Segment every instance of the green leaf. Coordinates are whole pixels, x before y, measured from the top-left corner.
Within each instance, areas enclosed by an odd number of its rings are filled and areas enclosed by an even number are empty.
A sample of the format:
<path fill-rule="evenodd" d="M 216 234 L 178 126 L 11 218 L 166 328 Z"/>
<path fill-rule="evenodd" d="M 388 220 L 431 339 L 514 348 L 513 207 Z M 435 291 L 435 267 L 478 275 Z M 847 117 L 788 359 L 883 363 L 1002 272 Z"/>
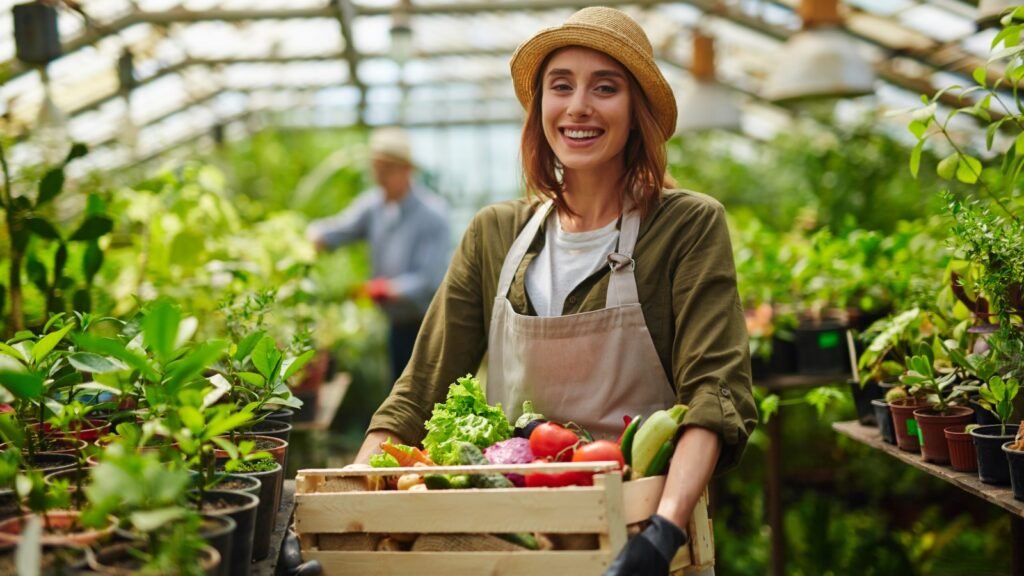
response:
<path fill-rule="evenodd" d="M 40 182 L 38 189 L 38 194 L 36 204 L 37 207 L 51 201 L 62 192 L 65 179 L 63 168 L 53 168 L 46 173 Z"/>
<path fill-rule="evenodd" d="M 130 514 L 129 518 L 133 526 L 138 530 L 145 533 L 152 532 L 161 527 L 171 522 L 184 517 L 187 513 L 186 509 L 179 507 L 171 507 L 145 511 L 138 511 Z"/>
<path fill-rule="evenodd" d="M 72 323 L 61 329 L 46 335 L 42 338 L 33 346 L 32 353 L 35 362 L 39 363 L 49 354 L 74 326 Z"/>
<path fill-rule="evenodd" d="M 93 215 L 86 218 L 80 226 L 69 239 L 71 241 L 88 241 L 95 240 L 110 232 L 113 227 L 113 222 L 109 217 L 100 215 Z"/>
<path fill-rule="evenodd" d="M 27 364 L 27 361 L 23 355 L 19 351 L 12 347 L 0 341 L 0 353 L 4 354 L 13 358 L 24 364 Z"/>
<path fill-rule="evenodd" d="M 61 236 L 55 227 L 46 219 L 39 217 L 30 217 L 25 220 L 25 225 L 35 234 L 43 238 L 50 239 L 60 240 Z"/>
<path fill-rule="evenodd" d="M 263 386 L 267 380 L 261 375 L 256 373 L 250 372 L 240 372 L 236 374 L 241 380 L 249 384 L 256 386 Z"/>
<path fill-rule="evenodd" d="M 242 361 L 250 354 L 255 346 L 265 334 L 261 329 L 246 336 L 238 345 L 236 353 L 234 357 L 236 361 Z"/>
<path fill-rule="evenodd" d="M 778 395 L 774 394 L 770 394 L 763 399 L 760 403 L 760 409 L 762 421 L 766 424 L 778 410 L 780 399 Z"/>
<path fill-rule="evenodd" d="M 92 284 L 93 279 L 100 269 L 104 261 L 104 254 L 102 250 L 99 246 L 98 242 L 92 241 L 87 244 L 85 251 L 83 255 L 82 266 L 83 275 L 87 284 Z"/>
<path fill-rule="evenodd" d="M 286 360 L 282 365 L 282 370 L 283 372 L 282 379 L 287 380 L 296 373 L 313 358 L 315 351 L 311 349 L 303 353 L 297 357 Z"/>
<path fill-rule="evenodd" d="M 183 424 L 195 435 L 199 435 L 202 431 L 205 425 L 205 421 L 202 414 L 195 407 L 189 406 L 184 406 L 179 409 L 179 416 Z"/>
<path fill-rule="evenodd" d="M 173 357 L 174 347 L 181 317 L 180 309 L 168 300 L 160 300 L 153 305 L 142 321 L 142 325 L 146 346 L 155 356 L 161 364 L 167 364 Z"/>
<path fill-rule="evenodd" d="M 207 369 L 211 367 L 222 354 L 227 345 L 226 341 L 212 340 L 199 345 L 192 349 L 180 359 L 168 365 L 168 378 L 166 385 L 173 389 L 199 375 Z"/>
<path fill-rule="evenodd" d="M 915 180 L 918 176 L 920 163 L 923 146 L 926 141 L 921 140 L 913 147 L 910 159 L 910 171 Z"/>
<path fill-rule="evenodd" d="M 69 362 L 77 369 L 84 372 L 97 373 L 101 374 L 126 370 L 127 366 L 117 360 L 89 352 L 77 352 L 72 354 L 68 358 Z"/>
<path fill-rule="evenodd" d="M 41 292 L 47 292 L 48 288 L 48 276 L 46 268 L 36 257 L 34 253 L 30 253 L 26 261 L 26 273 L 31 283 Z"/>
<path fill-rule="evenodd" d="M 253 416 L 251 412 L 244 410 L 230 414 L 223 418 L 219 418 L 210 424 L 206 432 L 208 437 L 216 437 L 227 433 L 249 422 Z"/>
<path fill-rule="evenodd" d="M 937 174 L 941 179 L 950 180 L 955 176 L 959 162 L 959 155 L 954 152 L 939 162 L 937 168 Z"/>
<path fill-rule="evenodd" d="M 252 353 L 252 360 L 254 365 L 263 376 L 268 379 L 272 378 L 277 365 L 281 358 L 281 354 L 277 348 L 276 343 L 272 337 L 268 336 L 264 336 L 257 344 Z"/>
<path fill-rule="evenodd" d="M 76 393 L 81 390 L 85 390 L 109 393 L 118 396 L 123 394 L 122 390 L 115 387 L 97 382 L 86 382 L 74 385 L 73 389 Z"/>
<path fill-rule="evenodd" d="M 36 374 L 5 371 L 0 371 L 0 384 L 12 394 L 17 397 L 27 400 L 37 400 L 42 397 L 43 387 L 43 377 Z"/>
<path fill-rule="evenodd" d="M 919 139 L 922 139 L 927 129 L 927 125 L 923 122 L 916 120 L 912 120 L 908 126 L 908 128 L 913 135 Z"/>
<path fill-rule="evenodd" d="M 986 68 L 982 67 L 978 67 L 973 70 L 972 75 L 973 79 L 981 86 L 986 86 L 987 78 L 987 72 Z"/>
<path fill-rule="evenodd" d="M 956 178 L 960 181 L 967 184 L 972 184 L 976 183 L 981 173 L 982 167 L 981 162 L 972 156 L 964 155 L 958 165 L 956 172 Z"/>
<path fill-rule="evenodd" d="M 75 142 L 72 146 L 68 154 L 65 159 L 64 163 L 67 164 L 78 158 L 85 156 L 88 152 L 88 148 L 86 144 Z"/>
<path fill-rule="evenodd" d="M 228 453 L 229 458 L 232 460 L 237 460 L 239 456 L 239 452 L 238 447 L 227 438 L 221 437 L 215 437 L 211 440 L 223 450 Z"/>

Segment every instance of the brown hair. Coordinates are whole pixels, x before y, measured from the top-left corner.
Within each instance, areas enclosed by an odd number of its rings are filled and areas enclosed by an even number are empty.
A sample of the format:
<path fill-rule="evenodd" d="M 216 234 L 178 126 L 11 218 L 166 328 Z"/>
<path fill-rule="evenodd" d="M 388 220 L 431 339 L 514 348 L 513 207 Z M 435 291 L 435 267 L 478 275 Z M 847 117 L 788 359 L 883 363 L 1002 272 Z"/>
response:
<path fill-rule="evenodd" d="M 667 173 L 667 158 L 663 135 L 646 95 L 630 72 L 626 70 L 632 102 L 632 118 L 634 127 L 625 144 L 623 157 L 626 169 L 623 179 L 623 190 L 630 194 L 642 215 L 648 215 L 660 201 L 662 189 L 676 187 L 674 179 Z M 547 56 L 538 69 L 533 99 L 528 110 L 521 137 L 521 153 L 524 180 L 528 192 L 551 199 L 560 210 L 571 212 L 565 201 L 560 162 L 547 141 L 543 128 L 541 104 L 543 91 L 541 85 L 542 76 L 554 52 Z"/>

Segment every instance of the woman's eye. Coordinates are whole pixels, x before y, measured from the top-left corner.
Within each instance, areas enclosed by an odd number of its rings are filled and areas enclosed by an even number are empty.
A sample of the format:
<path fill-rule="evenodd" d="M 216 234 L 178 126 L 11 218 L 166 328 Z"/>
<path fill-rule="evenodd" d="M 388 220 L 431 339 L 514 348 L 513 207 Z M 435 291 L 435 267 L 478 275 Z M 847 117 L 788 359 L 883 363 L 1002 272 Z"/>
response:
<path fill-rule="evenodd" d="M 618 88 L 612 85 L 601 85 L 596 87 L 596 91 L 602 94 L 613 94 L 618 92 Z"/>
<path fill-rule="evenodd" d="M 566 83 L 558 83 L 560 84 L 555 84 L 550 87 L 554 91 L 566 91 L 571 90 L 571 86 Z"/>

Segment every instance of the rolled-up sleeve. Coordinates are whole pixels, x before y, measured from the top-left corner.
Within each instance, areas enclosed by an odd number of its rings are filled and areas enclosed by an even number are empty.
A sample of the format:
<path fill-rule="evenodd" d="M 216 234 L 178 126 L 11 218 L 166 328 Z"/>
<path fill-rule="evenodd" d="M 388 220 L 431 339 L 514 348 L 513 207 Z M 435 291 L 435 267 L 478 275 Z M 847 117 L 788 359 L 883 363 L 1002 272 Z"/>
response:
<path fill-rule="evenodd" d="M 718 434 L 722 442 L 722 449 L 716 469 L 718 474 L 736 465 L 757 422 L 757 413 L 752 392 L 747 332 L 737 290 L 735 268 L 724 210 L 719 203 L 709 200 L 700 206 L 684 241 L 680 245 L 672 280 L 672 304 L 676 337 L 673 347 L 672 367 L 679 401 L 690 406 L 683 425 L 703 427 Z"/>

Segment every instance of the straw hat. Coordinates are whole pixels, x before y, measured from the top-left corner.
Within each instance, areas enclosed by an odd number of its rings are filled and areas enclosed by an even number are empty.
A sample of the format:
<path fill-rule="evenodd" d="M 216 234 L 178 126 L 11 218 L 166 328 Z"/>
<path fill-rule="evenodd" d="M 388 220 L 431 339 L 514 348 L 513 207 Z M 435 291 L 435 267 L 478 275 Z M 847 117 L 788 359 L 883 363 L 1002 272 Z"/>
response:
<path fill-rule="evenodd" d="M 671 88 L 655 62 L 651 43 L 638 23 L 626 14 L 618 10 L 605 7 L 588 7 L 576 12 L 561 26 L 544 29 L 520 45 L 513 55 L 510 64 L 516 94 L 523 107 L 529 110 L 534 94 L 534 84 L 539 67 L 547 56 L 555 50 L 569 46 L 582 46 L 602 52 L 615 59 L 631 72 L 646 95 L 666 141 L 675 131 L 677 112 L 675 98 Z"/>
<path fill-rule="evenodd" d="M 409 137 L 405 131 L 398 127 L 382 127 L 373 131 L 370 137 L 369 144 L 371 156 L 377 158 L 400 162 L 410 166 L 414 165 Z"/>

